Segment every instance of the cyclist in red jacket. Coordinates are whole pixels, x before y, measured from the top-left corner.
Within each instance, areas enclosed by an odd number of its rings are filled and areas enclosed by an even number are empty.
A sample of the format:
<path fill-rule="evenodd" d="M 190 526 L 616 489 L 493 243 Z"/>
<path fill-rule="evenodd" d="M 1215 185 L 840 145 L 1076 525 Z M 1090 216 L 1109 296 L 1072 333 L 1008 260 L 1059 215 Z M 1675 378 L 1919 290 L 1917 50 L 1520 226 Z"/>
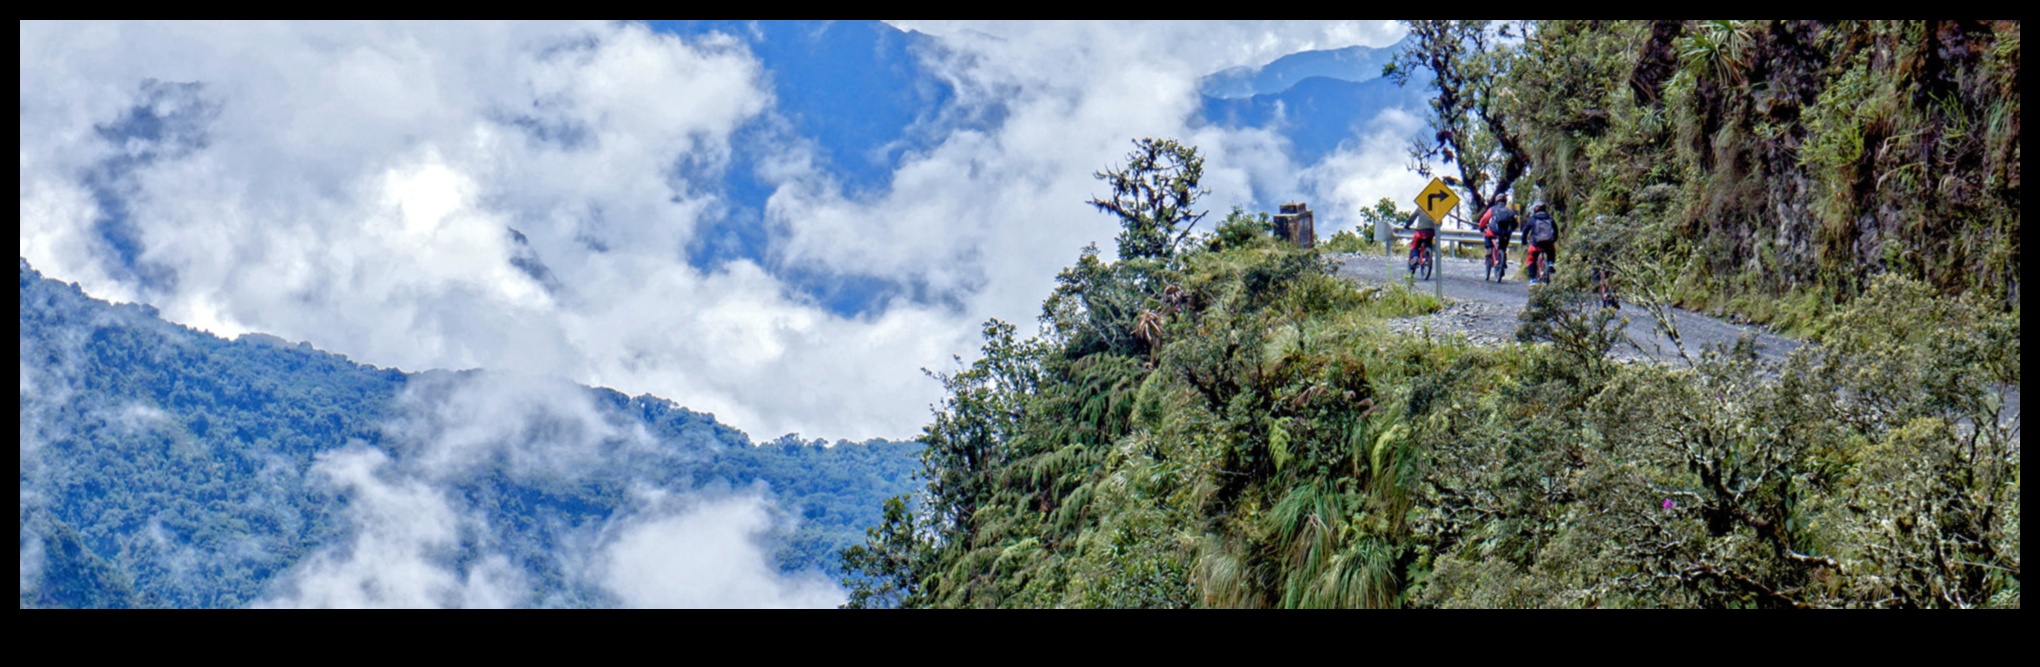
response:
<path fill-rule="evenodd" d="M 1414 235 L 1410 245 L 1409 263 L 1408 267 L 1410 274 L 1414 275 L 1417 269 L 1420 252 L 1428 252 L 1435 258 L 1435 236 L 1440 226 L 1422 211 L 1417 211 L 1400 226 L 1404 228 L 1414 228 Z"/>
<path fill-rule="evenodd" d="M 1502 192 L 1497 195 L 1494 203 L 1482 215 L 1476 226 L 1483 232 L 1485 242 L 1492 256 L 1502 270 L 1497 272 L 1499 282 L 1499 274 L 1505 274 L 1507 254 L 1510 238 L 1516 232 L 1517 213 L 1508 206 L 1508 193 Z"/>

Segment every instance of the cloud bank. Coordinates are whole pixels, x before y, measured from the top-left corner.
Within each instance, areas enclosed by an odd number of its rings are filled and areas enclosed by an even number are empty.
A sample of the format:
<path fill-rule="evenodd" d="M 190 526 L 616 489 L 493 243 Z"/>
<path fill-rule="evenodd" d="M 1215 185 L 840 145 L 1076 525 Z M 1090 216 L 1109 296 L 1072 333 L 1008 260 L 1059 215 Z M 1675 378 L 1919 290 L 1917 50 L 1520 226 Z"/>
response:
<path fill-rule="evenodd" d="M 829 608 L 842 604 L 848 598 L 836 584 L 817 575 L 788 577 L 773 571 L 759 541 L 775 522 L 766 500 L 754 493 L 704 502 L 680 512 L 632 520 L 605 543 L 599 562 L 603 587 L 625 606 L 635 608 Z"/>
<path fill-rule="evenodd" d="M 1213 214 L 1261 194 L 1312 200 L 1323 225 L 1350 223 L 1352 208 L 1405 189 L 1394 118 L 1317 165 L 1293 164 L 1274 132 L 1193 127 L 1198 76 L 1303 49 L 1392 43 L 1401 30 L 1381 23 L 900 23 L 942 37 L 950 49 L 930 64 L 956 91 L 952 112 L 996 121 L 957 129 L 900 159 L 888 190 L 849 197 L 800 138 L 765 133 L 767 146 L 735 145 L 740 128 L 771 121 L 776 107 L 759 61 L 731 36 L 673 37 L 633 24 L 166 24 L 22 23 L 21 253 L 40 269 L 109 299 L 152 303 L 168 318 L 226 336 L 258 330 L 403 370 L 476 367 L 550 376 L 669 398 L 761 436 L 790 432 L 849 438 L 914 436 L 940 389 L 919 371 L 975 354 L 978 325 L 989 316 L 1030 325 L 1057 272 L 1088 242 L 1109 248 L 1116 224 L 1083 202 L 1099 192 L 1091 173 L 1117 164 L 1135 136 L 1176 136 L 1205 150 Z M 737 150 L 757 151 L 772 194 L 763 213 L 773 252 L 767 267 L 739 259 L 706 271 L 687 264 L 685 247 L 725 205 L 717 185 Z M 898 298 L 861 316 L 836 315 L 799 294 L 782 274 L 793 268 L 822 275 L 869 276 L 918 286 L 921 298 Z"/>
<path fill-rule="evenodd" d="M 1421 124 L 1411 115 L 1385 114 L 1344 150 L 1314 164 L 1295 164 L 1277 132 L 1194 126 L 1198 76 L 1304 49 L 1391 44 L 1402 31 L 1382 23 L 898 23 L 943 38 L 948 48 L 927 64 L 956 91 L 948 115 L 975 118 L 901 158 L 886 190 L 848 195 L 806 139 L 765 131 L 762 145 L 739 145 L 742 128 L 775 125 L 776 103 L 760 62 L 731 36 L 673 37 L 630 23 L 504 24 L 21 23 L 20 254 L 42 271 L 102 298 L 152 304 L 168 319 L 228 337 L 255 330 L 403 370 L 487 368 L 486 381 L 421 382 L 385 450 L 356 443 L 323 454 L 306 474 L 345 503 L 346 533 L 287 571 L 265 606 L 501 607 L 549 604 L 530 597 L 537 571 L 496 549 L 489 514 L 452 490 L 478 471 L 500 469 L 521 480 L 581 480 L 658 446 L 593 405 L 570 382 L 662 396 L 762 436 L 788 432 L 849 439 L 914 436 L 940 391 L 922 372 L 975 356 L 979 323 L 992 316 L 1031 326 L 1056 272 L 1090 242 L 1110 249 L 1116 223 L 1083 202 L 1100 192 L 1091 173 L 1117 165 L 1134 137 L 1177 137 L 1205 151 L 1213 221 L 1231 204 L 1291 197 L 1311 200 L 1324 229 L 1350 223 L 1357 208 L 1419 185 L 1401 166 L 1401 139 Z M 705 492 L 639 480 L 635 509 L 573 536 L 550 568 L 625 606 L 831 606 L 843 598 L 834 584 L 775 573 L 760 537 L 785 524 L 760 490 Z M 754 151 L 770 195 L 762 222 L 772 251 L 765 265 L 739 259 L 706 271 L 687 263 L 688 243 L 728 205 L 718 188 L 737 151 Z M 794 269 L 824 276 L 870 276 L 918 288 L 860 316 L 837 315 L 799 293 L 784 274 Z M 21 469 L 35 468 L 44 412 L 61 401 L 61 368 L 36 368 L 23 356 Z M 30 590 L 43 561 L 41 538 L 24 532 L 20 553 L 23 590 Z M 141 405 L 118 414 L 137 429 L 160 416 Z M 38 502 L 34 488 L 22 488 L 23 516 Z"/>
<path fill-rule="evenodd" d="M 398 417 L 386 425 L 392 452 L 358 442 L 318 455 L 309 474 L 344 505 L 345 535 L 301 560 L 270 585 L 277 592 L 255 606 L 306 608 L 496 608 L 591 603 L 650 608 L 833 607 L 847 598 L 839 587 L 816 573 L 782 574 L 772 566 L 773 531 L 789 526 L 763 488 L 727 490 L 689 488 L 643 476 L 653 456 L 672 455 L 680 443 L 656 443 L 624 415 L 598 407 L 584 389 L 553 378 L 479 373 L 422 377 L 405 390 Z M 631 500 L 622 509 L 586 527 L 549 526 L 539 535 L 514 533 L 502 511 L 519 513 L 518 521 L 545 523 L 548 516 L 528 508 L 487 507 L 484 477 L 499 472 L 524 489 L 568 488 L 586 484 L 627 483 Z M 534 555 L 530 540 L 549 539 L 553 546 Z M 542 574 L 557 578 L 541 586 Z"/>

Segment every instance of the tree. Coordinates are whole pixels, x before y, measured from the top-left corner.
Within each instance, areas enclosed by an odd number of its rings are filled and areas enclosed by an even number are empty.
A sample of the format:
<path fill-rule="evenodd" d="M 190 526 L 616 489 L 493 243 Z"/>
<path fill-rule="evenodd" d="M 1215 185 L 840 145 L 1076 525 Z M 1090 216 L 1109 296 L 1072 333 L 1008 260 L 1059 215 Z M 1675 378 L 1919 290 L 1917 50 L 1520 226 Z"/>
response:
<path fill-rule="evenodd" d="M 885 500 L 882 524 L 867 528 L 867 544 L 850 546 L 840 553 L 845 573 L 844 583 L 849 590 L 849 598 L 842 608 L 850 609 L 903 607 L 914 603 L 920 588 L 917 579 L 926 551 L 917 534 L 917 522 L 906 506 L 903 495 Z"/>
<path fill-rule="evenodd" d="M 1093 198 L 1089 203 L 1120 218 L 1123 229 L 1117 240 L 1120 259 L 1146 258 L 1169 259 L 1175 255 L 1176 248 L 1206 212 L 1192 212 L 1196 200 L 1209 191 L 1199 187 L 1204 162 L 1196 148 L 1170 139 L 1141 138 L 1134 141 L 1135 149 L 1128 154 L 1123 168 L 1094 173 L 1095 177 L 1110 184 L 1113 193 L 1106 199 Z"/>
<path fill-rule="evenodd" d="M 1384 222 L 1393 225 L 1400 224 L 1411 217 L 1413 211 L 1398 208 L 1395 202 L 1388 197 L 1384 197 L 1371 207 L 1361 209 L 1360 214 L 1363 221 L 1363 232 L 1371 233 L 1372 226 L 1377 223 Z"/>
<path fill-rule="evenodd" d="M 1458 165 L 1458 183 L 1468 194 L 1473 211 L 1484 210 L 1496 195 L 1507 191 L 1528 169 L 1530 162 L 1510 117 L 1508 101 L 1514 94 L 1505 83 L 1515 48 L 1510 44 L 1523 30 L 1515 23 L 1503 23 L 1491 30 L 1491 21 L 1408 21 L 1414 42 L 1384 68 L 1384 75 L 1399 85 L 1407 85 L 1411 73 L 1419 69 L 1430 71 L 1437 96 L 1432 100 L 1434 140 L 1414 139 L 1409 152 L 1415 170 L 1428 177 L 1433 173 L 1432 160 Z"/>

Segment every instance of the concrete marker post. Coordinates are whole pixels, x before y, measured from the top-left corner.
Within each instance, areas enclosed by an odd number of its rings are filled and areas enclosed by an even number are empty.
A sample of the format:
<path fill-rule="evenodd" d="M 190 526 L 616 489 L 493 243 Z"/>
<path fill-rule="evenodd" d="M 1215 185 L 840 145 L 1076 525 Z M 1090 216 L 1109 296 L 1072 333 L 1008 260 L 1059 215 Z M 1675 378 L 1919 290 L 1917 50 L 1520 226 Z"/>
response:
<path fill-rule="evenodd" d="M 1379 217 L 1376 221 L 1375 237 L 1384 247 L 1384 261 L 1388 272 L 1384 274 L 1392 276 L 1393 264 L 1393 235 L 1389 220 Z"/>

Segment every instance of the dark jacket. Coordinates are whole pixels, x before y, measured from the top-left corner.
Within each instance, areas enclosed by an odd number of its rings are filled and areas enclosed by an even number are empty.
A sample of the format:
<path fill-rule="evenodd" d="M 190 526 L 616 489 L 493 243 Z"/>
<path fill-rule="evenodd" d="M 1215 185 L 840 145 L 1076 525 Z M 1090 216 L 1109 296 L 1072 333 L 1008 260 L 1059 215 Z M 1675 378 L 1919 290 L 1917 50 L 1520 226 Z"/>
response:
<path fill-rule="evenodd" d="M 1518 221 L 1517 213 L 1504 204 L 1497 204 L 1489 208 L 1488 214 L 1484 216 L 1489 227 L 1485 231 L 1490 231 L 1494 236 L 1506 237 L 1515 233 Z"/>
<path fill-rule="evenodd" d="M 1531 214 L 1522 231 L 1522 239 L 1524 244 L 1555 241 L 1557 233 L 1557 227 L 1555 219 L 1546 211 L 1539 211 Z"/>

